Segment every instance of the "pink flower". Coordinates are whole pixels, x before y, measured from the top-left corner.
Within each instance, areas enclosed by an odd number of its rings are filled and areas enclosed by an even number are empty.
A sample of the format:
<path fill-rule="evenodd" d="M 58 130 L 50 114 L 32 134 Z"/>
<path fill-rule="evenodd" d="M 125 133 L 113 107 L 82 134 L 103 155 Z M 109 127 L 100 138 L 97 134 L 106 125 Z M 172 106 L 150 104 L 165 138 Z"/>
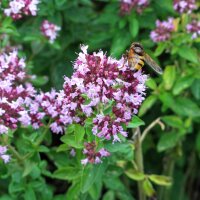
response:
<path fill-rule="evenodd" d="M 43 35 L 48 39 L 49 39 L 50 43 L 53 43 L 56 38 L 57 38 L 58 32 L 59 31 L 62 29 L 58 26 L 52 23 L 47 20 L 44 20 L 42 23 L 41 28 L 40 28 Z"/>
<path fill-rule="evenodd" d="M 135 9 L 138 13 L 142 13 L 143 9 L 147 7 L 149 3 L 149 0 L 120 0 L 121 3 L 120 8 L 122 14 L 130 13 L 132 9 Z"/>
<path fill-rule="evenodd" d="M 86 118 L 92 117 L 94 126 L 92 130 L 94 135 L 101 138 L 114 141 L 119 140 L 117 136 L 119 133 L 126 138 L 127 134 L 122 127 L 123 123 L 127 124 L 131 120 L 131 116 L 137 113 L 139 107 L 144 99 L 145 91 L 145 83 L 147 76 L 143 75 L 141 71 L 135 72 L 132 71 L 127 64 L 121 69 L 122 62 L 107 56 L 101 51 L 88 54 L 87 51 L 88 46 L 81 46 L 82 52 L 80 52 L 77 59 L 74 63 L 74 67 L 75 71 L 70 79 L 65 77 L 63 88 L 60 92 L 41 93 L 38 102 L 46 115 L 52 118 L 51 131 L 58 133 L 62 133 L 67 125 L 74 123 L 79 123 L 83 125 Z M 101 109 L 108 106 L 109 102 L 113 102 L 112 109 L 112 115 L 109 114 L 105 115 Z"/>
<path fill-rule="evenodd" d="M 25 71 L 25 63 L 24 59 L 18 57 L 17 52 L 18 51 L 14 51 L 8 54 L 0 54 L 0 73 L 1 71 L 0 81 L 0 134 L 7 133 L 9 129 L 16 129 L 18 125 L 23 124 L 21 125 L 27 126 L 33 124 L 35 128 L 41 126 L 41 115 L 39 111 L 39 106 L 34 100 L 36 95 L 36 91 L 31 84 L 27 82 L 28 76 Z"/>
<path fill-rule="evenodd" d="M 166 40 L 170 39 L 171 35 L 171 34 L 174 30 L 173 18 L 168 18 L 168 20 L 166 21 L 161 21 L 157 20 L 156 22 L 156 26 L 157 26 L 155 30 L 153 31 L 151 31 L 150 36 L 153 41 L 156 42 L 166 41 Z"/>
<path fill-rule="evenodd" d="M 194 39 L 200 36 L 200 21 L 195 20 L 194 19 L 191 23 L 187 24 L 186 28 L 188 33 L 191 33 L 192 35 L 192 39 Z"/>
<path fill-rule="evenodd" d="M 5 146 L 1 146 L 0 144 L 0 158 L 5 162 L 3 163 L 8 163 L 10 160 L 10 156 L 4 153 L 8 152 L 7 151 L 7 147 Z"/>
<path fill-rule="evenodd" d="M 75 158 L 76 152 L 74 148 L 72 148 L 70 152 L 70 154 L 73 158 L 74 156 Z"/>
<path fill-rule="evenodd" d="M 90 144 L 89 142 L 84 144 L 85 148 L 84 147 L 83 154 L 87 155 L 86 156 L 86 158 L 81 160 L 81 162 L 84 166 L 85 165 L 88 163 L 97 164 L 102 162 L 101 158 L 110 156 L 110 154 L 106 149 L 102 148 L 98 151 L 96 150 L 97 146 L 95 142 L 91 142 Z"/>
<path fill-rule="evenodd" d="M 22 18 L 23 15 L 30 15 L 35 16 L 37 12 L 37 4 L 39 4 L 39 0 L 11 0 L 9 3 L 9 8 L 5 9 L 4 12 L 5 15 L 10 16 L 15 20 Z"/>
<path fill-rule="evenodd" d="M 196 0 L 174 0 L 173 5 L 174 9 L 178 12 L 181 13 L 190 13 L 197 8 L 196 3 L 195 5 Z"/>

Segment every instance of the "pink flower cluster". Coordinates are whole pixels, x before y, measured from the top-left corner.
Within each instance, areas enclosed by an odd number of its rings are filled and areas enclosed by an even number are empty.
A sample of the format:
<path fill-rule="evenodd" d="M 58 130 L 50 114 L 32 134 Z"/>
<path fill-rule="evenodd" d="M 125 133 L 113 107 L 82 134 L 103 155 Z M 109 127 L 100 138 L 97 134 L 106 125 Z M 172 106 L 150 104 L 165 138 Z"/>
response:
<path fill-rule="evenodd" d="M 181 13 L 191 13 L 194 9 L 198 8 L 197 7 L 195 3 L 196 0 L 174 0 L 173 5 L 174 9 L 178 12 Z"/>
<path fill-rule="evenodd" d="M 120 141 L 119 133 L 126 138 L 127 132 L 123 129 L 122 125 L 130 122 L 132 115 L 136 114 L 140 105 L 144 99 L 145 91 L 145 83 L 147 76 L 143 75 L 141 71 L 133 72 L 126 62 L 124 66 L 124 59 L 117 60 L 107 56 L 101 51 L 90 54 L 87 51 L 88 46 L 81 46 L 82 52 L 78 53 L 78 57 L 74 63 L 74 67 L 75 71 L 71 78 L 65 77 L 65 81 L 63 86 L 63 90 L 57 92 L 53 89 L 49 92 L 37 94 L 31 84 L 27 82 L 28 76 L 25 71 L 25 64 L 24 59 L 19 58 L 16 51 L 6 54 L 0 55 L 0 71 L 1 75 L 0 80 L 0 134 L 7 133 L 9 129 L 16 129 L 19 124 L 26 126 L 30 125 L 34 128 L 39 128 L 42 124 L 42 120 L 45 116 L 49 117 L 51 122 L 50 127 L 53 133 L 63 133 L 67 125 L 74 123 L 78 123 L 84 126 L 85 120 L 89 117 L 93 119 L 93 127 L 92 131 L 94 135 L 105 140 Z M 90 163 L 100 163 L 102 157 L 109 156 L 109 154 L 105 149 L 95 150 L 98 148 L 94 142 L 85 144 L 84 154 L 88 157 L 82 161 L 83 164 Z M 6 152 L 2 150 L 2 156 Z M 6 157 L 4 156 L 4 162 L 6 162 Z M 108 113 L 106 109 L 110 110 Z"/>
<path fill-rule="evenodd" d="M 108 140 L 113 139 L 113 141 L 120 141 L 118 134 L 125 136 L 128 134 L 123 130 L 122 125 L 123 123 L 127 124 L 131 120 L 131 116 L 137 113 L 138 109 L 144 98 L 144 94 L 145 88 L 144 84 L 147 78 L 147 75 L 142 75 L 141 70 L 135 73 L 126 65 L 122 69 L 123 60 L 119 61 L 110 57 L 107 57 L 101 50 L 97 53 L 89 54 L 87 52 L 87 46 L 81 46 L 82 50 L 74 64 L 75 71 L 71 78 L 65 77 L 65 81 L 63 86 L 63 90 L 59 92 L 52 91 L 41 95 L 37 99 L 46 114 L 52 118 L 53 122 L 50 126 L 52 131 L 56 133 L 62 133 L 67 125 L 74 123 L 78 123 L 83 124 L 85 119 L 89 117 L 94 118 L 93 134 L 97 136 Z M 104 114 L 103 108 L 108 106 L 113 103 L 111 106 L 112 114 Z"/>
<path fill-rule="evenodd" d="M 62 30 L 61 29 L 60 27 L 52 23 L 47 20 L 44 20 L 42 23 L 41 27 L 40 27 L 42 34 L 51 42 L 49 43 L 53 43 L 56 38 L 58 34 L 58 31 Z"/>
<path fill-rule="evenodd" d="M 110 153 L 106 150 L 103 148 L 101 148 L 101 149 L 97 151 L 96 148 L 96 143 L 94 142 L 90 142 L 92 143 L 85 143 L 85 147 L 83 151 L 83 154 L 87 155 L 86 156 L 86 158 L 82 160 L 81 161 L 82 164 L 85 165 L 88 163 L 95 164 L 101 163 L 103 161 L 101 160 L 103 157 L 107 157 L 110 156 Z"/>
<path fill-rule="evenodd" d="M 9 54 L 0 54 L 0 75 L 1 73 L 0 80 L 0 134 L 7 133 L 9 129 L 16 129 L 19 123 L 25 126 L 32 125 L 37 128 L 41 124 L 40 120 L 44 115 L 36 110 L 40 108 L 33 108 L 34 104 L 33 99 L 36 93 L 35 89 L 33 87 L 29 82 L 25 82 L 28 77 L 25 71 L 25 64 L 24 59 L 18 57 L 17 52 L 18 51 L 14 51 Z"/>
<path fill-rule="evenodd" d="M 130 13 L 132 9 L 134 9 L 139 13 L 140 13 L 144 10 L 143 9 L 147 7 L 149 3 L 149 0 L 121 0 L 121 4 L 120 9 L 122 14 Z"/>
<path fill-rule="evenodd" d="M 7 147 L 5 146 L 1 146 L 0 144 L 0 158 L 5 162 L 3 163 L 8 163 L 10 159 L 10 156 L 6 154 L 7 150 Z"/>
<path fill-rule="evenodd" d="M 5 15 L 10 16 L 15 20 L 22 18 L 23 15 L 30 15 L 35 16 L 37 13 L 37 5 L 39 2 L 39 0 L 11 0 L 9 3 L 9 8 L 5 9 L 4 11 Z"/>
<path fill-rule="evenodd" d="M 192 39 L 194 39 L 200 36 L 200 21 L 195 20 L 194 19 L 191 23 L 186 26 L 187 32 L 192 34 Z"/>
<path fill-rule="evenodd" d="M 166 21 L 161 21 L 157 20 L 156 23 L 156 29 L 152 31 L 151 30 L 150 36 L 153 41 L 156 42 L 166 41 L 166 40 L 170 39 L 171 35 L 171 34 L 175 29 L 173 22 L 173 18 L 168 18 L 168 20 Z"/>

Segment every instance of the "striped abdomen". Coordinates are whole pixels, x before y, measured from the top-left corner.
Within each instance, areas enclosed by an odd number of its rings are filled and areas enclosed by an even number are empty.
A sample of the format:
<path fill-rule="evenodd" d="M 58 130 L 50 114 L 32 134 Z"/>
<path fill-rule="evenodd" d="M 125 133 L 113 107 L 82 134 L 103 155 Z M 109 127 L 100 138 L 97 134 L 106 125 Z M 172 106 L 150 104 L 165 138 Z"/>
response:
<path fill-rule="evenodd" d="M 133 69 L 139 70 L 143 67 L 144 63 L 144 56 L 136 54 L 132 51 L 129 55 L 128 58 L 128 62 L 129 66 Z"/>

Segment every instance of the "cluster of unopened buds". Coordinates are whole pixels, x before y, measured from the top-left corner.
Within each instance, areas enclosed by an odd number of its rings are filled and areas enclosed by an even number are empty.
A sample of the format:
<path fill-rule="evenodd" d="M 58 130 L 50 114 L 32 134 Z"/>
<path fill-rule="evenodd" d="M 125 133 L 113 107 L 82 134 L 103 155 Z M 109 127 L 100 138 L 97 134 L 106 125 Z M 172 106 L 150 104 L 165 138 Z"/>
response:
<path fill-rule="evenodd" d="M 131 10 L 134 9 L 139 13 L 140 13 L 144 10 L 143 9 L 147 7 L 149 3 L 149 0 L 121 0 L 120 3 L 121 3 L 120 8 L 122 14 L 130 13 Z"/>
<path fill-rule="evenodd" d="M 190 23 L 186 25 L 188 26 L 186 26 L 187 32 L 192 34 L 192 39 L 194 39 L 198 37 L 200 37 L 200 21 L 194 20 Z"/>
<path fill-rule="evenodd" d="M 62 30 L 61 29 L 60 27 L 52 23 L 47 20 L 44 20 L 42 23 L 40 28 L 42 33 L 50 42 L 51 43 L 53 43 L 56 38 L 58 34 L 58 31 Z"/>
<path fill-rule="evenodd" d="M 15 20 L 19 19 L 23 17 L 23 15 L 30 15 L 35 16 L 37 13 L 37 5 L 39 4 L 39 0 L 10 0 L 9 3 L 9 7 L 5 9 L 4 10 L 5 15 L 10 16 Z"/>
<path fill-rule="evenodd" d="M 190 13 L 197 8 L 196 4 L 196 0 L 174 0 L 173 5 L 174 8 L 177 12 L 182 13 Z"/>
<path fill-rule="evenodd" d="M 156 29 L 152 31 L 151 31 L 150 35 L 151 39 L 155 42 L 158 42 L 165 41 L 171 38 L 171 35 L 172 33 L 175 29 L 174 22 L 173 24 L 174 19 L 169 17 L 167 21 L 163 21 L 157 20 L 156 23 Z"/>

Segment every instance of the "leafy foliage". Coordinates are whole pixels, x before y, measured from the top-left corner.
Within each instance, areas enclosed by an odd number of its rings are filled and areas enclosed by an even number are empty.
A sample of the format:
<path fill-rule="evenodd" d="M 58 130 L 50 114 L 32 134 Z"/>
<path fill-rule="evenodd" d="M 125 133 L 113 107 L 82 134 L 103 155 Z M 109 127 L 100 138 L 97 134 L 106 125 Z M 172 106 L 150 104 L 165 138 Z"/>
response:
<path fill-rule="evenodd" d="M 0 200 L 16 200 L 20 199 L 31 200 L 39 199 L 44 200 L 74 200 L 79 199 L 96 200 L 101 199 L 105 200 L 124 199 L 131 200 L 136 199 L 145 200 L 145 196 L 165 200 L 179 200 L 200 199 L 198 187 L 199 180 L 200 136 L 199 130 L 200 126 L 200 68 L 199 63 L 200 37 L 192 38 L 185 28 L 193 19 L 200 20 L 198 7 L 192 14 L 180 14 L 175 11 L 171 0 L 162 0 L 150 1 L 149 5 L 140 14 L 134 10 L 124 15 L 120 15 L 120 1 L 96 0 L 40 0 L 37 16 L 26 16 L 17 21 L 4 15 L 3 11 L 8 5 L 9 0 L 2 0 L 0 14 L 0 52 L 7 51 L 13 46 L 20 49 L 21 57 L 26 57 L 29 73 L 37 75 L 36 79 L 31 80 L 34 86 L 45 91 L 49 91 L 51 87 L 61 89 L 64 75 L 70 77 L 73 71 L 71 62 L 76 58 L 75 52 L 79 51 L 79 44 L 89 44 L 91 51 L 102 49 L 114 57 L 120 58 L 133 41 L 138 41 L 142 43 L 147 53 L 158 62 L 165 72 L 162 76 L 157 76 L 146 64 L 143 71 L 151 77 L 146 84 L 148 88 L 147 96 L 139 111 L 139 117 L 133 116 L 132 120 L 127 126 L 129 133 L 128 139 L 121 138 L 121 143 L 112 144 L 105 141 L 104 146 L 111 154 L 110 158 L 105 158 L 102 163 L 95 165 L 90 164 L 85 166 L 81 165 L 82 153 L 86 136 L 90 142 L 95 138 L 96 143 L 100 144 L 101 140 L 92 136 L 92 118 L 86 118 L 84 127 L 79 124 L 69 125 L 63 135 L 52 134 L 48 126 L 35 130 L 31 127 L 26 128 L 22 127 L 0 136 L 0 143 L 8 146 L 8 151 L 11 155 L 11 161 L 5 165 L 0 159 Z M 174 18 L 175 30 L 168 41 L 154 43 L 150 38 L 150 33 L 155 27 L 156 19 L 165 20 L 170 16 Z M 61 28 L 55 41 L 52 45 L 40 32 L 40 25 L 45 18 Z M 111 113 L 113 102 L 110 102 L 107 108 L 103 109 L 106 115 Z M 137 191 L 137 183 L 141 191 L 146 195 L 141 198 Z M 75 147 L 77 155 L 73 156 L 72 151 Z M 142 142 L 138 136 L 144 137 Z M 139 155 L 141 163 L 137 160 Z"/>

